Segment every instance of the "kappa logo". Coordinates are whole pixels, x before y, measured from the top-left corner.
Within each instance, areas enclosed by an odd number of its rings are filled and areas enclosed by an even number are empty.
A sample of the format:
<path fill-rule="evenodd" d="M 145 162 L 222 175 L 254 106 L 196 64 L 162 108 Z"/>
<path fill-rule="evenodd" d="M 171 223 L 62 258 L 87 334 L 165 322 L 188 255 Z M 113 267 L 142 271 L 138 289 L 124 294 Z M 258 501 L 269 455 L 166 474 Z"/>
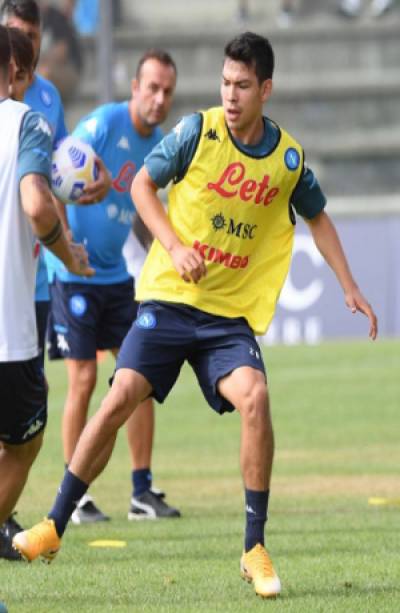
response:
<path fill-rule="evenodd" d="M 40 430 L 44 423 L 41 419 L 36 419 L 36 421 L 30 425 L 30 426 L 27 431 L 23 434 L 22 439 L 24 440 L 29 437 L 31 436 Z"/>
<path fill-rule="evenodd" d="M 47 135 L 51 137 L 52 135 L 51 129 L 49 124 L 48 123 L 44 118 L 45 117 L 39 117 L 38 121 L 35 127 L 35 130 L 40 131 Z"/>
<path fill-rule="evenodd" d="M 254 348 L 255 347 L 250 347 L 249 350 L 249 354 L 254 357 L 258 360 L 260 359 L 260 355 L 259 351 Z"/>
<path fill-rule="evenodd" d="M 68 342 L 64 334 L 59 333 L 58 335 L 57 333 L 57 348 L 62 352 L 70 352 L 70 350 Z"/>
<path fill-rule="evenodd" d="M 145 329 L 152 329 L 156 327 L 157 323 L 157 322 L 156 318 L 154 314 L 150 312 L 145 312 L 141 314 L 140 314 L 135 323 L 139 327 Z"/>
<path fill-rule="evenodd" d="M 84 125 L 84 126 L 87 132 L 93 136 L 95 136 L 97 130 L 98 120 L 95 118 L 90 118 Z"/>
<path fill-rule="evenodd" d="M 126 136 L 122 136 L 117 145 L 118 148 L 125 150 L 130 150 L 130 145 L 127 137 Z"/>
<path fill-rule="evenodd" d="M 205 133 L 204 138 L 210 139 L 209 140 L 221 142 L 220 138 L 217 133 L 215 129 L 211 129 L 211 128 Z"/>

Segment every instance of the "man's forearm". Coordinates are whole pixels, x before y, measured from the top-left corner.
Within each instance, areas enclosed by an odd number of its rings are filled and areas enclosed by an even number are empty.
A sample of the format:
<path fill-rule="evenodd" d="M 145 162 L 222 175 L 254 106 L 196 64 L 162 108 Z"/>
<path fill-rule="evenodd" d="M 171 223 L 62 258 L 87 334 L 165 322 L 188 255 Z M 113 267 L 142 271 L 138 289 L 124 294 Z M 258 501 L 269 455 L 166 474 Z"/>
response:
<path fill-rule="evenodd" d="M 309 222 L 309 226 L 316 245 L 324 258 L 335 274 L 344 292 L 349 291 L 357 285 L 353 277 L 338 235 L 335 228 L 328 215 L 324 212 L 319 214 L 316 219 Z"/>

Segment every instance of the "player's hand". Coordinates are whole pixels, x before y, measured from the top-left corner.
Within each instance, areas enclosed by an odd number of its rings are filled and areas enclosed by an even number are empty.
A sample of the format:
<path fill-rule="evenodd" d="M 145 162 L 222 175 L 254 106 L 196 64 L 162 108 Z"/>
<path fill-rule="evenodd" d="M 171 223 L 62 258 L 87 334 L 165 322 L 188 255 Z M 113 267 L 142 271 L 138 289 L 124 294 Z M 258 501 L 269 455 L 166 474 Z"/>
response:
<path fill-rule="evenodd" d="M 356 286 L 355 288 L 350 291 L 345 293 L 345 297 L 346 305 L 348 306 L 352 313 L 356 313 L 358 311 L 362 313 L 368 317 L 370 325 L 369 336 L 372 340 L 376 339 L 378 332 L 378 324 L 377 317 L 373 310 L 371 306 L 364 297 L 360 291 Z"/>
<path fill-rule="evenodd" d="M 83 194 L 76 203 L 83 205 L 88 204 L 95 204 L 103 200 L 111 187 L 112 181 L 111 175 L 105 166 L 103 161 L 96 155 L 96 160 L 99 170 L 99 175 L 97 180 L 92 182 L 86 186 Z"/>
<path fill-rule="evenodd" d="M 184 281 L 188 283 L 193 282 L 197 284 L 201 278 L 205 276 L 207 272 L 205 263 L 199 252 L 193 248 L 178 244 L 169 252 L 175 268 Z"/>
<path fill-rule="evenodd" d="M 73 243 L 75 242 L 69 242 L 69 247 L 71 255 L 71 259 L 67 266 L 68 270 L 73 274 L 85 277 L 91 277 L 95 274 L 95 270 L 89 266 L 88 254 L 83 244 Z"/>

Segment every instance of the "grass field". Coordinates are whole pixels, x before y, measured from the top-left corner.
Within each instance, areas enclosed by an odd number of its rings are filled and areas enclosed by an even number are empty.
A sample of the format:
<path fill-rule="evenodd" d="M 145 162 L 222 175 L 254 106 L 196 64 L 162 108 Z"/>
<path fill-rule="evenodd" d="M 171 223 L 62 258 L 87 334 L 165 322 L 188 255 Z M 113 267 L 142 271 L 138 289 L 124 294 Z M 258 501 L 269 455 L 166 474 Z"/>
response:
<path fill-rule="evenodd" d="M 130 470 L 125 435 L 121 432 L 111 463 L 91 489 L 100 507 L 113 516 L 110 524 L 85 527 L 70 526 L 57 560 L 49 567 L 38 562 L 33 564 L 0 562 L 0 600 L 6 602 L 9 613 L 80 612 L 232 612 L 268 610 L 300 613 L 329 612 L 396 612 L 400 610 L 400 506 L 369 506 L 369 496 L 400 498 L 400 456 L 399 433 L 400 387 L 400 341 L 324 344 L 317 347 L 268 348 L 264 351 L 269 375 L 277 447 L 266 541 L 284 588 L 280 600 L 263 602 L 254 595 L 253 588 L 239 578 L 238 568 L 243 532 L 243 498 L 238 466 L 239 416 L 218 417 L 205 405 L 190 371 L 186 369 L 164 407 L 158 407 L 154 468 L 157 485 L 167 490 L 170 502 L 182 509 L 182 520 L 140 523 L 126 521 L 130 491 Z M 49 424 L 43 449 L 18 506 L 18 519 L 25 525 L 35 522 L 49 510 L 63 469 L 59 428 L 65 385 L 63 364 L 50 364 L 47 371 L 51 387 Z M 93 549 L 87 543 L 100 538 L 123 539 L 128 545 L 121 549 Z M 111 359 L 102 365 L 94 407 L 106 389 L 106 379 L 112 367 Z"/>

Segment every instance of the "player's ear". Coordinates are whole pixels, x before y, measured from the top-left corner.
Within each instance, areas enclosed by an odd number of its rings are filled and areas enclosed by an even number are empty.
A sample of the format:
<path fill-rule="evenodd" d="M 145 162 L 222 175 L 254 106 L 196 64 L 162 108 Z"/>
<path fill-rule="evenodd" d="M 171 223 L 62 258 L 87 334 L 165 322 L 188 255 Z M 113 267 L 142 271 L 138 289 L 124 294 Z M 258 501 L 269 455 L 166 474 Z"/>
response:
<path fill-rule="evenodd" d="M 137 78 L 133 78 L 131 81 L 131 93 L 133 97 L 137 92 L 139 87 L 139 83 Z"/>
<path fill-rule="evenodd" d="M 273 85 L 272 79 L 267 79 L 261 83 L 261 94 L 262 102 L 264 103 L 268 100 L 272 93 Z"/>

